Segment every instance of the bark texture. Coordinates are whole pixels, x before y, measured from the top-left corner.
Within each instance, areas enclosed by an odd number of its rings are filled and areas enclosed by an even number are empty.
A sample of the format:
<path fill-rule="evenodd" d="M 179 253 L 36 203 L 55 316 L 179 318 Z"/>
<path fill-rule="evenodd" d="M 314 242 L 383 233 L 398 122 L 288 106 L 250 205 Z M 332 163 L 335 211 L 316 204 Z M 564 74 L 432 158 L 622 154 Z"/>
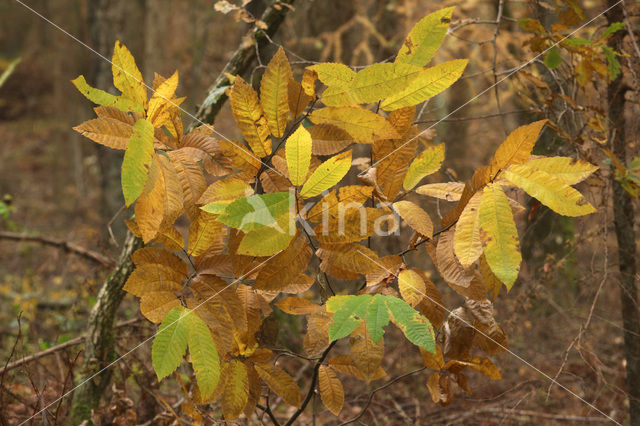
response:
<path fill-rule="evenodd" d="M 624 350 L 626 361 L 626 377 L 629 406 L 630 424 L 634 426 L 640 425 L 640 312 L 638 308 L 638 289 L 636 281 L 637 267 L 637 254 L 634 229 L 634 210 L 630 194 L 625 191 L 612 172 L 613 204 L 614 222 L 618 248 L 619 270 L 619 281 L 622 313 L 624 341 Z M 607 99 L 608 103 L 608 116 L 612 126 L 612 131 L 610 137 L 612 152 L 622 163 L 626 164 L 626 142 L 625 95 L 629 88 L 624 80 L 624 72 L 608 85 Z M 611 9 L 607 16 L 608 24 L 624 21 L 623 7 L 624 2 Z M 623 41 L 627 31 L 618 31 L 609 42 L 609 46 L 618 51 L 623 51 Z M 607 0 L 607 8 L 612 6 L 617 2 L 613 0 Z"/>

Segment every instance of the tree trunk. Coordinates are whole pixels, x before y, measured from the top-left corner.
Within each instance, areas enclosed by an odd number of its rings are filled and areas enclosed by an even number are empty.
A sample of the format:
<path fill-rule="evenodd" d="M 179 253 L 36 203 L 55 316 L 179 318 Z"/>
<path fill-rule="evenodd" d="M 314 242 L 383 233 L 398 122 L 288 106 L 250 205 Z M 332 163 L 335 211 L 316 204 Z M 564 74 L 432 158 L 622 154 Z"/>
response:
<path fill-rule="evenodd" d="M 624 347 L 626 362 L 626 380 L 629 403 L 630 425 L 640 425 L 640 317 L 638 307 L 638 290 L 636 280 L 637 267 L 636 262 L 637 256 L 634 229 L 634 213 L 631 197 L 615 178 L 615 173 L 612 173 L 614 223 L 618 246 L 619 270 L 619 280 L 623 325 Z M 625 83 L 623 72 L 608 85 L 607 99 L 608 103 L 608 116 L 612 125 L 610 137 L 611 143 L 611 151 L 622 163 L 626 164 L 625 101 L 625 95 L 629 88 Z M 608 23 L 623 22 L 624 18 L 623 10 L 624 2 L 611 9 L 607 16 Z M 618 51 L 622 51 L 623 41 L 626 31 L 619 31 L 609 40 L 609 46 Z M 607 7 L 615 5 L 616 0 L 607 0 Z"/>
<path fill-rule="evenodd" d="M 114 361 L 113 343 L 114 339 L 113 325 L 117 309 L 124 295 L 122 288 L 134 268 L 130 258 L 133 252 L 144 245 L 142 241 L 128 233 L 117 264 L 113 271 L 104 282 L 89 316 L 82 371 L 76 382 L 81 385 L 74 391 L 71 411 L 67 421 L 67 425 L 76 425 L 90 419 L 92 410 L 97 407 L 104 391 L 109 385 L 112 373 L 110 364 Z M 232 74 L 244 74 L 255 59 L 255 47 L 245 38 L 223 71 Z M 261 18 L 268 26 L 265 32 L 271 37 L 277 30 L 289 9 L 283 3 L 291 4 L 295 0 L 279 0 L 279 8 L 268 7 Z M 198 112 L 198 119 L 209 123 L 213 122 L 222 105 L 226 100 L 226 96 L 220 96 L 208 103 L 208 107 Z M 214 84 L 208 89 L 207 98 L 229 83 L 222 72 Z M 262 30 L 252 31 L 256 42 L 268 42 Z"/>
<path fill-rule="evenodd" d="M 128 233 L 124 246 L 116 267 L 108 277 L 99 291 L 96 302 L 91 311 L 88 321 L 84 353 L 84 360 L 82 368 L 83 373 L 78 379 L 79 386 L 74 392 L 71 413 L 66 424 L 76 425 L 86 419 L 90 419 L 92 409 L 97 406 L 104 391 L 110 382 L 113 370 L 109 368 L 115 358 L 114 343 L 114 321 L 116 312 L 124 295 L 122 289 L 128 277 L 134 269 L 131 254 L 143 245 L 141 240 Z"/>

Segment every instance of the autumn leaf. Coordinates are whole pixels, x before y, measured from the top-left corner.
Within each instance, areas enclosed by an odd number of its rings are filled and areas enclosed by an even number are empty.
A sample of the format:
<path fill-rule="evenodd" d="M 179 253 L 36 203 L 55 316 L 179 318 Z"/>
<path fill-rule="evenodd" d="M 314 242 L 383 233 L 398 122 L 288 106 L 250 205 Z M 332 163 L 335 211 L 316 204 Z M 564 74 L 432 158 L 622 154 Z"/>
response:
<path fill-rule="evenodd" d="M 424 66 L 432 59 L 440 46 L 447 32 L 453 11 L 456 7 L 449 7 L 437 11 L 421 19 L 413 28 L 403 43 L 396 57 L 396 62 L 412 64 L 418 66 Z"/>
<path fill-rule="evenodd" d="M 260 89 L 261 103 L 271 134 L 275 137 L 282 137 L 289 118 L 289 81 L 292 77 L 291 68 L 281 45 L 267 66 L 263 75 Z"/>
<path fill-rule="evenodd" d="M 123 96 L 146 108 L 147 104 L 147 89 L 144 83 L 142 75 L 137 66 L 134 58 L 131 53 L 124 44 L 116 39 L 112 60 L 112 69 L 114 86 L 122 92 Z"/>
<path fill-rule="evenodd" d="M 414 230 L 420 234 L 428 238 L 431 238 L 433 233 L 433 224 L 428 214 L 421 208 L 415 204 L 409 201 L 403 200 L 404 201 L 399 201 L 393 204 L 393 208 L 408 225 Z"/>
<path fill-rule="evenodd" d="M 581 216 L 595 212 L 596 210 L 579 192 L 559 179 L 544 171 L 532 167 L 528 164 L 513 165 L 504 171 L 504 176 L 508 181 L 521 188 L 531 196 L 539 200 L 540 202 L 559 214 L 572 217 Z"/>
<path fill-rule="evenodd" d="M 303 184 L 307 176 L 311 160 L 312 142 L 311 135 L 301 124 L 296 130 L 286 141 L 285 147 L 287 166 L 289 174 L 289 178 L 292 184 L 297 186 Z"/>
<path fill-rule="evenodd" d="M 308 118 L 315 124 L 329 124 L 335 126 L 344 130 L 360 143 L 372 143 L 377 140 L 397 138 L 399 136 L 391 124 L 383 117 L 359 106 L 341 106 L 337 107 L 328 107 L 314 110 Z"/>
<path fill-rule="evenodd" d="M 411 162 L 403 183 L 404 190 L 411 190 L 419 183 L 421 179 L 439 170 L 444 159 L 445 149 L 443 143 L 434 147 L 430 147 L 426 149 L 416 158 Z"/>
<path fill-rule="evenodd" d="M 427 100 L 440 93 L 449 87 L 459 79 L 464 71 L 468 62 L 466 59 L 456 59 L 439 64 L 424 70 L 415 78 L 402 90 L 393 94 L 385 99 L 380 106 L 384 111 L 390 111 L 409 106 L 417 105 Z"/>
<path fill-rule="evenodd" d="M 233 115 L 237 125 L 242 133 L 254 154 L 261 158 L 271 154 L 272 151 L 269 126 L 264 114 L 263 108 L 258 99 L 258 96 L 254 89 L 239 76 L 237 76 L 231 89 L 229 97 Z"/>
<path fill-rule="evenodd" d="M 341 382 L 331 367 L 323 365 L 320 365 L 318 373 L 318 382 L 321 400 L 325 407 L 335 415 L 338 416 L 344 404 L 344 390 Z"/>
<path fill-rule="evenodd" d="M 508 135 L 504 142 L 498 147 L 491 161 L 488 173 L 490 178 L 495 178 L 498 172 L 505 169 L 512 164 L 521 164 L 527 161 L 542 129 L 548 120 L 543 120 L 519 127 Z"/>
<path fill-rule="evenodd" d="M 507 197 L 499 184 L 493 183 L 485 187 L 483 191 L 479 209 L 479 222 L 484 254 L 489 265 L 494 274 L 504 283 L 509 291 L 517 278 L 522 258 L 520 252 L 517 231 Z"/>
<path fill-rule="evenodd" d="M 343 87 L 348 85 L 356 77 L 356 73 L 350 68 L 343 64 L 337 63 L 323 63 L 308 67 L 308 69 L 313 71 L 318 74 L 318 79 L 327 86 L 336 86 Z"/>
<path fill-rule="evenodd" d="M 351 151 L 347 151 L 330 158 L 323 163 L 311 174 L 302 187 L 299 195 L 305 198 L 310 198 L 319 195 L 323 191 L 332 187 L 338 183 L 347 173 L 351 166 Z"/>
<path fill-rule="evenodd" d="M 84 96 L 95 104 L 110 107 L 114 107 L 124 112 L 135 112 L 140 114 L 144 114 L 144 107 L 132 100 L 122 96 L 116 96 L 90 86 L 88 84 L 82 75 L 71 81 Z"/>

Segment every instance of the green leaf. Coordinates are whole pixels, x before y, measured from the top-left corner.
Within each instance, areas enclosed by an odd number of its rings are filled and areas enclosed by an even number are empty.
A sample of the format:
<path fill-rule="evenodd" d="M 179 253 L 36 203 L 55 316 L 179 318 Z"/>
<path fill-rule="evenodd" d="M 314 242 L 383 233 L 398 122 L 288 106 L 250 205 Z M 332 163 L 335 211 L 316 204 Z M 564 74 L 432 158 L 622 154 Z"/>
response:
<path fill-rule="evenodd" d="M 395 61 L 398 63 L 406 63 L 418 66 L 424 66 L 432 59 L 442 43 L 447 32 L 453 11 L 456 7 L 449 7 L 437 11 L 428 15 L 419 21 L 413 28 L 407 37 L 399 50 Z"/>
<path fill-rule="evenodd" d="M 153 143 L 154 137 L 154 129 L 152 124 L 146 119 L 139 119 L 135 124 L 133 128 L 133 133 L 130 138 L 128 144 L 123 160 L 121 174 L 121 183 L 126 206 L 130 206 L 142 193 L 145 187 L 153 159 L 154 151 Z"/>
<path fill-rule="evenodd" d="M 583 38 L 577 37 L 573 37 L 563 41 L 562 44 L 563 44 L 574 47 L 590 45 L 594 43 L 590 40 L 585 39 Z"/>
<path fill-rule="evenodd" d="M 82 75 L 71 81 L 81 93 L 89 100 L 98 105 L 114 107 L 124 112 L 136 112 L 140 114 L 144 114 L 144 107 L 130 99 L 120 96 L 113 95 L 99 89 L 94 88 L 88 85 L 84 77 Z"/>
<path fill-rule="evenodd" d="M 188 344 L 191 360 L 195 373 L 199 389 L 201 394 L 204 399 L 208 398 L 213 392 L 217 386 L 220 376 L 220 363 L 218 353 L 213 340 L 210 329 L 203 320 L 194 313 L 187 316 L 189 329 L 188 338 Z"/>
<path fill-rule="evenodd" d="M 607 60 L 607 64 L 609 75 L 609 80 L 612 81 L 616 79 L 620 75 L 621 71 L 621 65 L 617 58 L 618 55 L 616 51 L 611 48 L 607 46 L 602 46 L 602 51 Z"/>
<path fill-rule="evenodd" d="M 382 337 L 384 333 L 384 328 L 389 322 L 389 315 L 384 300 L 384 296 L 376 293 L 368 307 L 365 320 L 366 322 L 366 326 L 373 343 L 377 343 Z"/>
<path fill-rule="evenodd" d="M 152 347 L 152 365 L 156 373 L 159 381 L 174 372 L 180 364 L 186 351 L 189 332 L 189 321 L 186 317 L 192 313 L 185 308 L 181 306 L 172 309 L 165 317 L 160 326 L 159 330 L 154 339 Z"/>
<path fill-rule="evenodd" d="M 562 62 L 562 58 L 559 49 L 554 45 L 546 54 L 544 58 L 544 62 L 547 67 L 552 70 L 558 67 Z"/>
<path fill-rule="evenodd" d="M 623 22 L 615 22 L 611 24 L 610 24 L 604 32 L 603 31 L 602 38 L 604 38 L 613 34 L 618 31 L 624 29 L 625 25 Z"/>
<path fill-rule="evenodd" d="M 329 335 L 330 341 L 334 341 L 346 337 L 358 327 L 362 322 L 366 315 L 368 305 L 372 298 L 372 295 L 361 295 L 357 296 L 350 296 L 334 314 L 333 317 L 333 321 L 329 328 Z"/>
<path fill-rule="evenodd" d="M 219 221 L 230 227 L 242 230 L 246 232 L 260 229 L 264 227 L 268 227 L 277 226 L 277 219 L 289 212 L 293 205 L 294 201 L 289 192 L 277 192 L 279 193 L 258 194 L 238 199 L 227 206 L 217 219 Z"/>
<path fill-rule="evenodd" d="M 238 254 L 254 256 L 271 256 L 287 248 L 296 234 L 295 224 L 293 215 L 283 214 L 271 226 L 263 226 L 255 230 L 248 232 L 243 238 L 237 250 Z"/>
<path fill-rule="evenodd" d="M 404 301 L 394 296 L 385 296 L 385 301 L 388 309 L 393 317 L 396 324 L 403 332 L 409 341 L 418 346 L 430 352 L 435 353 L 435 341 L 433 328 L 428 320 Z"/>
<path fill-rule="evenodd" d="M 483 241 L 483 250 L 487 261 L 492 271 L 506 286 L 509 291 L 517 278 L 522 258 L 520 254 L 517 230 L 508 198 L 499 184 L 491 183 L 484 188 L 479 210 L 480 235 Z"/>
<path fill-rule="evenodd" d="M 381 108 L 386 111 L 392 111 L 404 107 L 416 105 L 429 99 L 445 90 L 460 78 L 468 62 L 466 59 L 457 59 L 442 63 L 430 68 L 425 69 L 402 90 L 385 99 L 381 104 Z"/>
<path fill-rule="evenodd" d="M 436 146 L 425 149 L 418 157 L 414 159 L 410 165 L 403 183 L 404 190 L 411 190 L 419 183 L 421 179 L 435 172 L 440 168 L 444 159 L 445 149 L 444 143 Z"/>

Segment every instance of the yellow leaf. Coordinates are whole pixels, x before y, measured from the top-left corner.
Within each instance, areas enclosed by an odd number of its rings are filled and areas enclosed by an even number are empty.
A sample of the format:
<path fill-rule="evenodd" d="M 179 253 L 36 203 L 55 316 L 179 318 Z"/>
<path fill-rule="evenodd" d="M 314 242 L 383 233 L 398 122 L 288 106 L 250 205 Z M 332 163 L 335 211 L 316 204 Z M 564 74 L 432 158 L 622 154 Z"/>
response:
<path fill-rule="evenodd" d="M 503 143 L 499 146 L 490 163 L 489 172 L 489 178 L 495 178 L 498 172 L 507 168 L 509 165 L 525 163 L 528 159 L 541 131 L 547 120 L 541 120 L 530 124 L 519 127 L 509 134 Z"/>
<path fill-rule="evenodd" d="M 403 43 L 398 53 L 395 62 L 408 63 L 419 66 L 424 66 L 432 59 L 440 46 L 447 32 L 453 11 L 456 7 L 449 7 L 437 11 L 428 15 L 420 20 L 413 28 Z"/>
<path fill-rule="evenodd" d="M 290 137 L 286 141 L 285 149 L 289 178 L 292 184 L 296 186 L 303 184 L 307 176 L 311 160 L 312 141 L 311 136 L 304 126 L 300 125 Z"/>
<path fill-rule="evenodd" d="M 356 74 L 353 70 L 344 64 L 336 63 L 323 63 L 307 67 L 308 69 L 316 72 L 319 80 L 324 84 L 328 86 L 339 86 L 343 87 L 346 86 L 355 78 Z"/>
<path fill-rule="evenodd" d="M 168 226 L 161 229 L 155 239 L 155 242 L 162 244 L 166 249 L 176 251 L 182 251 L 185 244 L 183 236 L 180 233 L 174 226 Z"/>
<path fill-rule="evenodd" d="M 321 365 L 318 371 L 318 380 L 321 399 L 326 408 L 336 416 L 339 415 L 344 403 L 344 391 L 343 386 L 340 380 L 337 376 L 332 368 L 324 365 Z"/>
<path fill-rule="evenodd" d="M 338 183 L 347 173 L 351 166 L 351 152 L 350 150 L 330 158 L 319 166 L 311 175 L 304 184 L 299 195 L 305 198 L 310 198 L 320 194 L 323 191 L 330 188 Z"/>
<path fill-rule="evenodd" d="M 411 190 L 418 184 L 421 179 L 439 170 L 444 159 L 445 150 L 444 143 L 436 146 L 427 148 L 416 158 L 411 162 L 403 183 L 404 190 Z"/>
<path fill-rule="evenodd" d="M 362 375 L 365 381 L 369 381 L 377 379 L 379 370 L 384 356 L 384 339 L 380 339 L 375 345 L 366 329 L 364 322 L 352 333 L 350 341 L 351 358 L 355 367 Z"/>
<path fill-rule="evenodd" d="M 232 359 L 228 367 L 226 384 L 224 392 L 222 396 L 222 410 L 225 420 L 228 422 L 239 417 L 248 401 L 249 393 L 249 383 L 247 367 L 242 361 Z"/>
<path fill-rule="evenodd" d="M 173 104 L 178 103 L 176 99 L 173 98 L 178 85 L 178 72 L 176 71 L 171 77 L 162 82 L 154 93 L 149 101 L 149 107 L 147 113 L 147 117 L 154 125 L 157 128 L 169 123 L 167 111 Z"/>
<path fill-rule="evenodd" d="M 223 224 L 216 220 L 217 215 L 211 214 L 201 210 L 197 218 L 192 222 L 189 228 L 188 253 L 195 257 L 199 256 L 207 252 L 210 254 L 220 254 L 224 249 L 224 240 L 226 236 L 226 231 L 224 231 Z"/>
<path fill-rule="evenodd" d="M 307 220 L 314 222 L 319 222 L 323 221 L 325 217 L 337 218 L 341 211 L 343 215 L 348 210 L 354 208 L 359 208 L 371 197 L 374 188 L 370 186 L 350 185 L 341 187 L 338 190 L 334 189 L 311 208 L 307 214 Z"/>
<path fill-rule="evenodd" d="M 383 63 L 377 63 L 366 67 L 357 73 L 353 79 L 349 84 L 341 86 L 331 86 L 325 90 L 322 96 L 323 103 L 328 106 L 353 105 L 355 104 L 376 102 L 404 89 L 409 83 L 421 73 L 422 68 L 407 64 Z"/>
<path fill-rule="evenodd" d="M 126 150 L 127 146 L 130 137 L 133 133 L 134 118 L 131 118 L 129 123 L 111 118 L 96 118 L 85 122 L 72 128 L 77 132 L 93 141 L 114 149 Z"/>
<path fill-rule="evenodd" d="M 125 112 L 135 112 L 140 114 L 144 114 L 144 107 L 141 105 L 126 97 L 113 95 L 104 91 L 89 86 L 84 77 L 82 75 L 71 81 L 84 96 L 95 104 L 104 106 L 117 108 L 119 110 Z"/>
<path fill-rule="evenodd" d="M 442 277 L 447 283 L 462 287 L 469 287 L 474 278 L 474 274 L 470 269 L 464 268 L 454 254 L 453 241 L 454 243 L 454 231 L 450 230 L 441 234 L 439 237 L 436 250 L 436 265 L 439 272 Z"/>
<path fill-rule="evenodd" d="M 322 308 L 320 306 L 308 300 L 298 297 L 287 297 L 274 304 L 284 312 L 293 315 L 304 315 L 311 314 Z"/>
<path fill-rule="evenodd" d="M 327 124 L 320 124 L 312 126 L 307 129 L 312 137 L 313 142 L 312 151 L 314 155 L 329 155 L 334 154 L 346 148 L 350 145 L 355 142 L 354 138 L 344 130 L 336 126 Z"/>
<path fill-rule="evenodd" d="M 391 212 L 382 209 L 368 208 L 364 208 L 356 210 L 351 209 L 346 212 L 343 220 L 338 219 L 317 225 L 314 229 L 315 234 L 318 241 L 324 244 L 341 244 L 360 241 L 366 238 L 377 231 L 388 232 L 383 226 L 386 223 L 395 223 L 394 216 Z"/>
<path fill-rule="evenodd" d="M 513 165 L 504 171 L 504 176 L 508 181 L 521 188 L 531 196 L 537 199 L 542 203 L 557 213 L 562 215 L 574 217 L 585 215 L 597 211 L 582 195 L 582 194 L 559 179 L 543 171 L 531 167 L 527 164 L 522 165 Z"/>
<path fill-rule="evenodd" d="M 373 146 L 373 158 L 377 174 L 377 181 L 387 199 L 394 200 L 400 191 L 410 163 L 414 159 L 417 146 L 417 140 L 413 140 L 409 142 L 404 138 L 410 137 L 411 131 L 401 139 L 390 141 L 378 141 Z"/>
<path fill-rule="evenodd" d="M 444 360 L 442 352 L 440 346 L 436 345 L 436 349 L 435 353 L 430 352 L 420 347 L 419 348 L 422 357 L 423 363 L 427 368 L 434 370 L 440 370 L 444 365 Z"/>
<path fill-rule="evenodd" d="M 250 147 L 254 154 L 261 158 L 270 155 L 272 151 L 271 140 L 269 136 L 270 132 L 261 104 L 259 102 L 257 94 L 254 89 L 238 75 L 230 91 L 229 97 L 233 115 L 237 125 Z"/>
<path fill-rule="evenodd" d="M 186 153 L 182 149 L 170 151 L 167 153 L 174 167 L 181 185 L 184 201 L 184 208 L 191 221 L 197 217 L 198 211 L 196 204 L 206 187 L 206 182 L 205 177 L 199 165 Z"/>
<path fill-rule="evenodd" d="M 291 283 L 307 268 L 312 252 L 303 236 L 299 235 L 296 239 L 293 240 L 287 249 L 268 260 L 258 274 L 254 286 L 256 289 L 265 290 L 281 290 Z"/>
<path fill-rule="evenodd" d="M 144 83 L 142 75 L 137 66 L 134 58 L 131 53 L 124 44 L 116 39 L 112 60 L 112 69 L 114 86 L 121 91 L 123 95 L 146 108 L 147 104 L 147 89 Z"/>
<path fill-rule="evenodd" d="M 540 170 L 549 174 L 560 180 L 567 185 L 573 185 L 582 181 L 598 169 L 598 167 L 584 161 L 567 157 L 543 157 L 531 160 L 526 163 L 527 166 Z"/>
<path fill-rule="evenodd" d="M 313 97 L 306 94 L 301 84 L 296 81 L 292 78 L 290 78 L 288 84 L 288 103 L 291 114 L 294 118 L 302 114 L 306 108 Z"/>
<path fill-rule="evenodd" d="M 353 243 L 351 244 L 344 244 L 320 247 L 316 252 L 317 256 L 324 262 L 330 263 L 334 267 L 358 274 L 366 274 L 379 269 L 378 265 L 380 261 L 377 254 L 370 249 L 362 245 Z"/>
<path fill-rule="evenodd" d="M 241 146 L 241 144 L 237 142 L 232 142 L 224 140 L 220 140 L 219 145 L 224 156 L 231 159 L 231 162 L 234 167 L 244 172 L 235 176 L 242 179 L 249 179 L 255 177 L 255 176 L 260 168 L 261 163 L 255 155 L 248 150 Z"/>
<path fill-rule="evenodd" d="M 146 244 L 154 238 L 155 238 L 165 218 L 166 198 L 167 193 L 166 191 L 165 180 L 159 162 L 159 156 L 154 153 L 146 184 L 142 193 L 136 201 L 135 208 L 136 221 L 143 240 Z"/>
<path fill-rule="evenodd" d="M 430 68 L 425 69 L 402 90 L 393 94 L 385 99 L 380 106 L 384 111 L 392 111 L 404 107 L 416 105 L 425 101 L 442 92 L 458 80 L 464 71 L 468 62 L 466 59 L 457 59 L 442 63 Z"/>
<path fill-rule="evenodd" d="M 267 66 L 263 75 L 260 88 L 261 102 L 268 125 L 272 135 L 276 137 L 282 137 L 289 118 L 289 106 L 288 91 L 289 81 L 292 77 L 291 68 L 281 45 Z"/>
<path fill-rule="evenodd" d="M 403 200 L 393 204 L 393 208 L 400 216 L 413 230 L 426 237 L 431 238 L 433 234 L 433 224 L 428 214 L 421 208 L 412 202 Z"/>
<path fill-rule="evenodd" d="M 384 139 L 390 139 L 399 137 L 398 133 L 388 121 L 383 117 L 360 106 L 343 106 L 339 107 L 327 107 L 313 111 L 309 118 L 314 124 L 331 124 L 344 130 L 354 138 L 357 142 L 370 144 L 377 140 Z"/>
<path fill-rule="evenodd" d="M 491 183 L 483 190 L 479 211 L 479 219 L 484 252 L 486 260 L 494 274 L 505 284 L 509 291 L 517 278 L 522 258 L 519 248 L 517 229 L 514 221 L 508 199 L 499 184 Z"/>
<path fill-rule="evenodd" d="M 356 379 L 366 381 L 376 380 L 386 376 L 387 374 L 384 369 L 380 365 L 377 369 L 374 374 L 367 379 L 359 369 L 354 365 L 354 361 L 350 355 L 340 355 L 334 357 L 329 360 L 329 366 L 335 370 L 341 373 L 350 375 L 356 378 Z"/>
<path fill-rule="evenodd" d="M 467 267 L 474 263 L 482 253 L 482 244 L 480 236 L 480 226 L 479 213 L 480 203 L 482 199 L 482 192 L 477 192 L 468 202 L 459 218 L 455 228 L 454 241 L 454 250 L 457 257 L 463 267 Z"/>
<path fill-rule="evenodd" d="M 409 269 L 404 269 L 398 275 L 398 287 L 403 299 L 413 307 L 420 303 L 425 296 L 426 288 L 425 283 L 420 274 L 413 270 Z"/>
<path fill-rule="evenodd" d="M 314 71 L 309 69 L 306 69 L 303 74 L 302 80 L 301 82 L 301 86 L 306 95 L 312 98 L 312 99 L 316 97 L 315 88 L 315 83 L 318 78 L 318 74 Z"/>
<path fill-rule="evenodd" d="M 300 391 L 294 379 L 287 373 L 279 367 L 269 364 L 262 364 L 256 363 L 254 366 L 259 376 L 276 395 L 283 396 L 284 402 L 295 407 L 300 407 Z"/>
<path fill-rule="evenodd" d="M 485 256 L 483 255 L 480 260 L 479 269 L 482 276 L 485 287 L 489 295 L 491 300 L 495 300 L 499 293 L 502 286 L 502 282 L 498 279 L 492 271 L 486 260 Z"/>
<path fill-rule="evenodd" d="M 326 348 L 329 345 L 328 330 L 333 317 L 324 310 L 319 310 L 310 315 L 307 320 L 307 331 L 303 339 L 303 346 L 307 355 L 311 357 L 319 356 Z"/>
<path fill-rule="evenodd" d="M 447 201 L 459 201 L 464 189 L 464 183 L 456 182 L 447 182 L 445 183 L 436 183 L 423 185 L 415 189 L 417 193 L 423 195 L 438 198 Z"/>

